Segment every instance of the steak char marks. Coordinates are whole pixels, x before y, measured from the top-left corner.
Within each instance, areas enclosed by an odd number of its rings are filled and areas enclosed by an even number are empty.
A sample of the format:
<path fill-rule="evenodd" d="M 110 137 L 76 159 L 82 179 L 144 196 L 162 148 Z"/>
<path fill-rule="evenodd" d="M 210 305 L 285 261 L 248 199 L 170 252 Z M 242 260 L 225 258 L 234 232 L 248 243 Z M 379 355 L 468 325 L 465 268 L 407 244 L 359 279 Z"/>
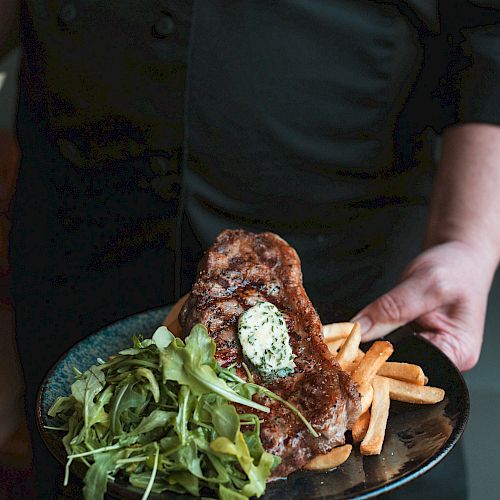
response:
<path fill-rule="evenodd" d="M 255 381 L 267 387 L 298 407 L 319 434 L 318 439 L 310 434 L 303 423 L 284 406 L 263 396 L 255 396 L 256 400 L 271 408 L 270 414 L 255 411 L 263 421 L 261 428 L 261 438 L 266 451 L 281 456 L 282 462 L 273 472 L 273 477 L 283 477 L 302 467 L 313 457 L 344 443 L 344 433 L 357 418 L 360 410 L 359 395 L 355 384 L 349 375 L 341 370 L 323 342 L 320 319 L 303 288 L 300 261 L 294 249 L 278 236 L 272 233 L 255 234 L 241 230 L 226 230 L 219 235 L 200 263 L 197 278 L 190 295 L 179 316 L 183 330 L 186 335 L 196 323 L 204 324 L 217 345 L 216 358 L 223 367 L 234 363 L 240 368 L 244 360 L 237 330 L 239 315 L 260 301 L 267 301 L 274 304 L 282 313 L 286 321 L 296 365 L 294 374 L 265 383 L 255 372 Z"/>

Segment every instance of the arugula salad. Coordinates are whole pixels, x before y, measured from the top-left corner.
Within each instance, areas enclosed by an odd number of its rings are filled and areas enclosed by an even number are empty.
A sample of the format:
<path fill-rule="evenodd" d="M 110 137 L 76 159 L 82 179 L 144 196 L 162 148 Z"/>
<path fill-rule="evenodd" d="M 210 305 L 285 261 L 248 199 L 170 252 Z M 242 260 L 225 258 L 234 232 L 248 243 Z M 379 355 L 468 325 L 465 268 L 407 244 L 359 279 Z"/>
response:
<path fill-rule="evenodd" d="M 160 327 L 150 339 L 133 338 L 133 347 L 122 351 L 107 361 L 102 360 L 82 373 L 75 369 L 76 378 L 71 387 L 71 395 L 58 398 L 47 414 L 54 419 L 54 425 L 46 428 L 66 433 L 62 439 L 67 454 L 65 485 L 68 481 L 70 466 L 74 460 L 80 460 L 88 466 L 84 481 L 84 498 L 95 500 L 104 498 L 108 481 L 120 477 L 144 491 L 143 500 L 152 492 L 170 491 L 198 496 L 213 492 L 222 500 L 241 500 L 264 494 L 267 479 L 281 460 L 264 450 L 260 439 L 260 424 L 258 416 L 252 413 L 238 413 L 233 403 L 269 413 L 269 408 L 252 400 L 254 394 L 259 393 L 286 406 L 302 420 L 311 433 L 316 434 L 310 424 L 295 407 L 266 388 L 254 383 L 251 374 L 247 369 L 248 382 L 239 377 L 233 367 L 221 368 L 214 358 L 216 346 L 203 325 L 197 324 L 185 341 L 175 337 L 166 327 Z"/>

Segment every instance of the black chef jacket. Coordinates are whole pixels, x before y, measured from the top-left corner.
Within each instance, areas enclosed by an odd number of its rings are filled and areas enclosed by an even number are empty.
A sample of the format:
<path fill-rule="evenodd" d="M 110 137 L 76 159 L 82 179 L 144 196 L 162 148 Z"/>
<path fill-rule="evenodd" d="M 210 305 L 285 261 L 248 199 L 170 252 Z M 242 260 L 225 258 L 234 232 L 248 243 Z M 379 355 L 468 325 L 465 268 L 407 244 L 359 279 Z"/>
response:
<path fill-rule="evenodd" d="M 17 130 L 23 154 L 15 204 L 12 237 L 13 291 L 16 303 L 18 343 L 26 378 L 28 414 L 42 375 L 67 347 L 103 324 L 135 312 L 169 302 L 191 285 L 197 260 L 219 231 L 228 227 L 278 232 L 297 249 L 302 260 L 305 286 L 314 301 L 331 300 L 356 310 L 393 285 L 404 265 L 419 251 L 432 176 L 432 135 L 455 121 L 499 122 L 498 81 L 500 75 L 498 24 L 500 2 L 372 1 L 285 0 L 281 1 L 173 0 L 129 1 L 26 0 L 23 6 L 22 29 L 23 57 Z"/>

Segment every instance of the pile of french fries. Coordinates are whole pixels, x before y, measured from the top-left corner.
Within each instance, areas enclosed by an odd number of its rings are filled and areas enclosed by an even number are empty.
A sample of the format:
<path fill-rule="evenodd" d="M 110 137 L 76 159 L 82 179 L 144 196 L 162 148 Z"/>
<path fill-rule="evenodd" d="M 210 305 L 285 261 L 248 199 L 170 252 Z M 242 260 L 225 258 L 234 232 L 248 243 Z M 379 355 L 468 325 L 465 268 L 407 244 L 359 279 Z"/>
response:
<path fill-rule="evenodd" d="M 323 326 L 323 337 L 329 349 L 343 370 L 349 372 L 357 384 L 361 397 L 361 415 L 351 428 L 353 443 L 360 443 L 360 451 L 362 455 L 378 455 L 382 450 L 391 400 L 417 404 L 433 404 L 444 400 L 445 390 L 427 385 L 428 380 L 420 366 L 412 364 L 387 361 L 395 349 L 389 341 L 375 341 L 366 353 L 360 349 L 361 331 L 359 323 L 335 323 Z M 352 444 L 346 444 L 332 450 L 326 454 L 317 456 L 303 468 L 309 470 L 327 470 L 336 467 L 347 460 L 352 450 Z"/>

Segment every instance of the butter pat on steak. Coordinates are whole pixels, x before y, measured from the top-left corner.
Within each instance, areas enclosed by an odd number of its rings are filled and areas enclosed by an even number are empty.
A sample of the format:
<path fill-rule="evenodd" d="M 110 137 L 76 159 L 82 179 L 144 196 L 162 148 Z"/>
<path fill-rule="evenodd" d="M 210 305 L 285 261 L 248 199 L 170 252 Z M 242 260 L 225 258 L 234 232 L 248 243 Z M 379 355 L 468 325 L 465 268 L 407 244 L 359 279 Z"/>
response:
<path fill-rule="evenodd" d="M 272 233 L 255 234 L 241 230 L 226 230 L 219 235 L 200 263 L 197 278 L 189 297 L 179 316 L 183 332 L 187 334 L 196 323 L 204 324 L 217 345 L 216 358 L 222 367 L 235 363 L 240 369 L 244 359 L 238 336 L 238 320 L 242 313 L 259 302 L 270 302 L 278 308 L 286 321 L 296 369 L 290 375 L 268 381 L 261 379 L 257 372 L 253 373 L 256 382 L 267 387 L 298 407 L 319 434 L 318 439 L 312 436 L 301 421 L 284 406 L 263 396 L 255 396 L 256 400 L 271 408 L 269 415 L 256 411 L 262 420 L 261 438 L 266 451 L 281 456 L 282 462 L 272 475 L 276 477 L 283 477 L 301 468 L 312 458 L 344 443 L 344 435 L 360 414 L 359 393 L 349 374 L 343 372 L 330 353 L 322 338 L 320 319 L 303 288 L 300 261 L 294 249 L 278 236 Z"/>

